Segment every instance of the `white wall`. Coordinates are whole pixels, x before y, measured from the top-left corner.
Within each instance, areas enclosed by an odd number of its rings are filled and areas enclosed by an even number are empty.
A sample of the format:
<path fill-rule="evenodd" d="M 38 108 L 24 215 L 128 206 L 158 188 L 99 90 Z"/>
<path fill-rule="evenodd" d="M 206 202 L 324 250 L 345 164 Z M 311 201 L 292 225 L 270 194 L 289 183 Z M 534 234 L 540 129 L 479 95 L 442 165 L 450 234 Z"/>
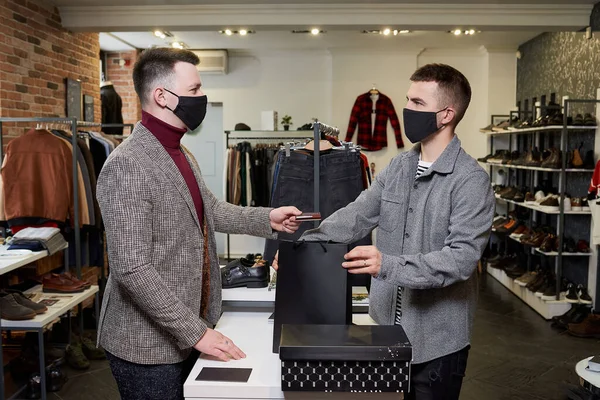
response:
<path fill-rule="evenodd" d="M 287 114 L 292 115 L 296 127 L 310 121 L 311 117 L 318 117 L 321 121 L 340 127 L 344 139 L 347 128 L 352 106 L 357 96 L 368 91 L 374 83 L 380 91 L 390 97 L 401 121 L 410 76 L 417 67 L 433 62 L 450 64 L 464 73 L 471 83 L 473 95 L 470 107 L 457 130 L 465 150 L 475 158 L 486 155 L 488 151 L 488 138 L 479 132 L 479 128 L 488 125 L 491 112 L 505 114 L 514 105 L 516 82 L 516 60 L 513 51 L 487 53 L 485 49 L 473 50 L 442 50 L 383 52 L 366 50 L 361 52 L 338 50 L 328 53 L 322 51 L 266 52 L 230 56 L 230 73 L 226 75 L 202 75 L 205 91 L 210 101 L 223 102 L 224 130 L 233 129 L 236 123 L 243 122 L 255 129 L 260 129 L 260 112 L 264 110 L 277 110 L 280 116 Z M 405 148 L 400 150 L 396 148 L 393 130 L 388 122 L 388 147 L 378 152 L 366 152 L 370 162 L 375 162 L 377 172 L 384 168 L 395 155 L 413 147 L 403 134 Z M 262 251 L 264 240 L 245 236 L 231 236 L 231 252 L 236 255 Z"/>

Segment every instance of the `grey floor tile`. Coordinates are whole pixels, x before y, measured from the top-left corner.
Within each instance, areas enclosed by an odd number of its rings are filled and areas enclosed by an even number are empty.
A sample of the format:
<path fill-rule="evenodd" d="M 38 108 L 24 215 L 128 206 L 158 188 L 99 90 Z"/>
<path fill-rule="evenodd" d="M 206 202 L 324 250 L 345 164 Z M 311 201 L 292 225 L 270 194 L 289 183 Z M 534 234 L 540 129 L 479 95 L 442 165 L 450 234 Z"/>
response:
<path fill-rule="evenodd" d="M 91 373 L 87 374 L 79 375 L 78 377 L 70 379 L 58 393 L 61 399 L 66 400 L 119 400 L 120 397 L 117 391 L 96 377 Z"/>

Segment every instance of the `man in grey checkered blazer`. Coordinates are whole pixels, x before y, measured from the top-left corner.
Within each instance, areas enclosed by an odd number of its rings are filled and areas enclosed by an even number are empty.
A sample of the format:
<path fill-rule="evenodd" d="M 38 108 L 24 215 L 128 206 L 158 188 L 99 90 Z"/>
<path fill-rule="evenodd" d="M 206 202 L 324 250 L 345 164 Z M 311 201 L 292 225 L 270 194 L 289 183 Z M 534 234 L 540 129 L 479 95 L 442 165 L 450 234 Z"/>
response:
<path fill-rule="evenodd" d="M 199 60 L 192 52 L 166 48 L 157 48 L 143 52 L 134 68 L 133 81 L 143 109 L 142 122 L 136 125 L 131 136 L 111 154 L 102 170 L 98 181 L 97 196 L 106 228 L 110 273 L 103 300 L 99 331 L 99 342 L 105 349 L 122 398 L 146 400 L 183 399 L 183 384 L 197 357 L 198 351 L 224 360 L 244 358 L 244 354 L 231 340 L 213 329 L 221 314 L 221 287 L 219 263 L 215 241 L 215 231 L 274 238 L 276 231 L 294 232 L 299 227 L 294 216 L 301 213 L 294 207 L 283 207 L 278 209 L 239 207 L 217 199 L 206 187 L 196 160 L 179 142 L 189 127 L 192 131 L 199 126 L 206 112 L 206 100 L 196 68 Z"/>

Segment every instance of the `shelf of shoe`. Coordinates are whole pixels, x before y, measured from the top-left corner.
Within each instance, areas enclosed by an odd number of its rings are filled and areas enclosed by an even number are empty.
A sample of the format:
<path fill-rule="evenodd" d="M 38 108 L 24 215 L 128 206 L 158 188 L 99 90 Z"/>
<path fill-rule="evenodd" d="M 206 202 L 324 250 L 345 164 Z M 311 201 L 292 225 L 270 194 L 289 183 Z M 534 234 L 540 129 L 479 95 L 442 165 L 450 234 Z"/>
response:
<path fill-rule="evenodd" d="M 2 319 L 1 322 L 2 329 L 38 329 L 46 326 L 70 310 L 96 294 L 99 290 L 98 285 L 92 285 L 90 288 L 80 293 L 43 293 L 43 298 L 53 298 L 60 301 L 51 306 L 48 306 L 48 310 L 43 314 L 37 315 L 34 319 L 19 321 L 15 321 Z M 25 294 L 42 293 L 42 285 L 38 285 L 26 291 Z"/>
<path fill-rule="evenodd" d="M 522 287 L 515 283 L 513 278 L 508 277 L 504 271 L 499 269 L 488 267 L 487 269 L 488 273 L 514 294 L 527 304 L 544 318 L 548 320 L 555 316 L 561 315 L 568 311 L 572 305 L 565 300 L 552 300 L 546 301 L 539 298 L 525 287 Z"/>
<path fill-rule="evenodd" d="M 48 256 L 48 251 L 31 252 L 30 254 L 22 255 L 15 254 L 8 249 L 8 245 L 0 245 L 0 275 L 4 274 L 36 261 L 44 258 Z M 68 244 L 66 244 L 58 250 L 61 251 L 68 248 Z"/>
<path fill-rule="evenodd" d="M 553 125 L 549 126 L 518 129 L 509 130 L 505 130 L 498 132 L 485 132 L 485 134 L 491 136 L 513 134 L 523 134 L 534 133 L 542 131 L 555 131 L 564 129 L 562 125 Z M 568 131 L 593 130 L 597 129 L 597 126 L 567 126 Z"/>
<path fill-rule="evenodd" d="M 562 256 L 584 256 L 588 257 L 592 255 L 592 253 L 582 253 L 578 252 L 574 253 L 568 252 L 564 252 L 563 251 Z M 544 252 L 538 248 L 534 248 L 536 252 L 546 256 L 558 256 L 558 252 Z"/>
<path fill-rule="evenodd" d="M 555 215 L 560 214 L 560 210 L 549 210 L 543 207 L 537 205 L 529 204 L 522 202 L 517 202 L 512 200 L 496 197 L 496 199 L 502 201 L 518 205 L 519 206 L 527 208 L 547 214 L 551 214 Z M 564 214 L 571 215 L 590 215 L 592 211 L 588 210 L 584 210 L 580 211 L 568 211 Z"/>
<path fill-rule="evenodd" d="M 553 172 L 561 172 L 561 169 L 546 168 L 526 166 L 520 165 L 502 164 L 485 162 L 484 164 L 495 167 L 501 167 L 511 169 L 532 170 L 536 171 Z M 595 169 L 573 168 L 567 168 L 564 172 L 588 172 L 593 173 Z"/>

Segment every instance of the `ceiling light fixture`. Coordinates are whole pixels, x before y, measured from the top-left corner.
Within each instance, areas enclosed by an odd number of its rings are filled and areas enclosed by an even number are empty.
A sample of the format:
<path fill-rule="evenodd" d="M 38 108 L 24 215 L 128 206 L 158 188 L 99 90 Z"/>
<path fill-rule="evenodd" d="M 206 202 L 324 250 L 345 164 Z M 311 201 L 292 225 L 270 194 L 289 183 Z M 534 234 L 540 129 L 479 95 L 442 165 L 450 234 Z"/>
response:
<path fill-rule="evenodd" d="M 242 29 L 239 31 L 239 35 L 244 36 L 248 34 L 248 31 L 246 29 Z"/>
<path fill-rule="evenodd" d="M 402 34 L 407 34 L 411 32 L 410 30 L 400 30 L 399 33 Z"/>
<path fill-rule="evenodd" d="M 178 42 L 173 42 L 172 45 L 173 48 L 179 49 L 183 49 L 184 47 L 184 43 Z"/>
<path fill-rule="evenodd" d="M 456 36 L 460 36 L 462 33 L 463 32 L 459 29 L 457 29 L 453 31 L 453 34 Z"/>
<path fill-rule="evenodd" d="M 310 33 L 315 36 L 320 34 L 321 32 L 318 28 L 314 28 L 312 29 L 311 29 Z"/>
<path fill-rule="evenodd" d="M 468 36 L 472 36 L 476 34 L 482 32 L 474 29 L 463 30 L 459 29 L 455 29 L 447 32 L 456 36 L 464 35 Z"/>
<path fill-rule="evenodd" d="M 231 36 L 233 33 L 230 29 L 226 29 L 224 32 L 226 35 Z"/>
<path fill-rule="evenodd" d="M 476 34 L 475 33 L 475 31 L 476 30 L 473 29 L 469 30 L 469 34 L 472 35 Z"/>
<path fill-rule="evenodd" d="M 382 34 L 386 36 L 390 35 L 391 31 L 391 29 L 387 28 L 385 29 L 384 29 L 382 33 L 384 33 Z"/>

